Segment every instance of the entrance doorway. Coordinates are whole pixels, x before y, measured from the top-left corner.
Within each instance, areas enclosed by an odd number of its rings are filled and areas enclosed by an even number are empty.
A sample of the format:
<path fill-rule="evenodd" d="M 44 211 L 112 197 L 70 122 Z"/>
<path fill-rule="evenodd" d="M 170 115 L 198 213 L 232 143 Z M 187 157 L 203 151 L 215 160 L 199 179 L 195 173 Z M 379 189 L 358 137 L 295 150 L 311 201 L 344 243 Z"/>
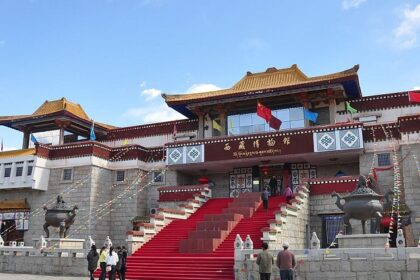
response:
<path fill-rule="evenodd" d="M 1 224 L 1 228 L 0 232 L 5 244 L 9 244 L 10 241 L 22 241 L 23 239 L 23 231 L 19 231 L 16 229 L 16 225 L 15 220 L 4 220 Z"/>

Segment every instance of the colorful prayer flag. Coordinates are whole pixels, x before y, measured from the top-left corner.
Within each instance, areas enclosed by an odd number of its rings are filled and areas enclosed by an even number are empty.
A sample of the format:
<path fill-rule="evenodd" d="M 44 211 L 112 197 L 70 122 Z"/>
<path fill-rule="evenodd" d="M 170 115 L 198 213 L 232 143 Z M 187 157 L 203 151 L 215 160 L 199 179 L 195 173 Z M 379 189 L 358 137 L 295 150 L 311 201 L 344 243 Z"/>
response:
<path fill-rule="evenodd" d="M 96 139 L 96 137 L 94 129 L 94 121 L 92 121 L 92 124 L 90 130 L 90 139 L 91 141 L 95 141 Z"/>
<path fill-rule="evenodd" d="M 346 102 L 346 110 L 351 113 L 354 114 L 352 113 L 357 113 L 358 111 L 358 110 L 352 107 L 349 102 Z"/>
<path fill-rule="evenodd" d="M 176 123 L 174 123 L 173 132 L 173 139 L 175 140 L 176 139 L 177 131 Z"/>
<path fill-rule="evenodd" d="M 316 123 L 318 117 L 318 113 L 314 112 L 311 111 L 305 108 L 304 111 L 304 118 L 309 120 L 315 123 Z"/>
<path fill-rule="evenodd" d="M 272 117 L 272 115 L 271 110 L 263 105 L 259 102 L 257 102 L 257 115 L 264 119 L 267 123 L 269 122 Z"/>
<path fill-rule="evenodd" d="M 30 137 L 31 139 L 31 141 L 35 144 L 39 143 L 38 142 L 38 141 L 32 133 Z"/>
<path fill-rule="evenodd" d="M 279 130 L 281 126 L 282 122 L 277 118 L 273 116 L 272 115 L 269 121 L 269 126 L 272 128 L 276 130 Z"/>
<path fill-rule="evenodd" d="M 215 120 L 212 121 L 213 129 L 214 129 L 220 132 L 222 132 L 222 130 L 223 130 L 221 125 Z"/>
<path fill-rule="evenodd" d="M 408 94 L 409 99 L 409 103 L 420 103 L 420 91 L 409 91 Z"/>

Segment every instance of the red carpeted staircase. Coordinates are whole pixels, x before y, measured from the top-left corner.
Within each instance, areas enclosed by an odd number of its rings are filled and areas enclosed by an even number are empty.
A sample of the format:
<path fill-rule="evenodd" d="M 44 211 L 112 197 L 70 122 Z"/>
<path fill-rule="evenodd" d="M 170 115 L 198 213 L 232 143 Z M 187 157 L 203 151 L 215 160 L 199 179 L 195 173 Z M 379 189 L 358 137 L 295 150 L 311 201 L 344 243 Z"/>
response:
<path fill-rule="evenodd" d="M 254 248 L 260 248 L 261 244 L 261 228 L 269 226 L 266 221 L 274 217 L 273 212 L 279 209 L 278 205 L 286 200 L 282 197 L 275 197 L 270 199 L 269 207 L 268 211 L 262 208 L 262 203 L 252 217 L 242 219 L 230 233 L 217 249 L 211 253 L 180 253 L 180 240 L 188 238 L 189 232 L 196 230 L 197 222 L 205 220 L 205 215 L 214 214 L 222 214 L 224 210 L 233 199 L 226 198 L 216 199 L 211 199 L 207 202 L 186 220 L 176 220 L 164 228 L 155 236 L 132 255 L 128 257 L 127 264 L 127 279 L 151 280 L 156 279 L 200 280 L 221 279 L 227 280 L 234 279 L 233 265 L 234 243 L 236 234 L 240 234 L 243 240 L 249 233 L 254 243 Z"/>

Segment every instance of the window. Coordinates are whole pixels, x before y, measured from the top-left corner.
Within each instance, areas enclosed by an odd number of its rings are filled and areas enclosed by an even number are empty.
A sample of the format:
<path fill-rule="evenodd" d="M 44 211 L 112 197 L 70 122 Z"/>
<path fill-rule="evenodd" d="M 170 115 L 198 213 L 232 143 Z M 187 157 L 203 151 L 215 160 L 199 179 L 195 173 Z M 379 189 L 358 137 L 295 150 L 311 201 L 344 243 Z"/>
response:
<path fill-rule="evenodd" d="M 343 229 L 343 216 L 339 215 L 330 215 L 328 216 L 323 216 L 322 219 L 322 246 L 323 248 L 331 246 L 336 237 L 337 234 L 339 233 L 340 229 Z"/>
<path fill-rule="evenodd" d="M 238 135 L 258 133 L 272 131 L 274 131 L 264 120 L 255 113 L 249 113 L 245 114 L 232 115 L 228 116 L 228 135 Z M 302 107 L 295 107 L 297 108 L 280 109 L 276 110 L 272 110 L 272 115 L 278 118 L 282 122 L 280 130 L 295 128 L 303 128 L 305 124 L 304 122 L 303 109 Z"/>
<path fill-rule="evenodd" d="M 4 169 L 4 176 L 5 178 L 9 178 L 11 175 L 11 167 L 8 167 Z"/>
<path fill-rule="evenodd" d="M 23 166 L 18 166 L 16 169 L 16 177 L 18 177 L 22 176 L 23 170 Z"/>
<path fill-rule="evenodd" d="M 383 154 L 379 154 L 377 155 L 378 161 L 378 165 L 379 167 L 383 166 L 387 166 L 391 165 L 390 153 L 381 153 Z"/>
<path fill-rule="evenodd" d="M 120 170 L 116 172 L 116 182 L 124 182 L 125 178 L 125 171 L 121 170 Z"/>
<path fill-rule="evenodd" d="M 163 179 L 163 173 L 160 171 L 154 171 L 152 175 L 153 177 L 153 182 L 156 183 L 163 183 L 164 179 L 163 181 L 164 177 Z"/>
<path fill-rule="evenodd" d="M 63 172 L 62 181 L 71 181 L 72 179 L 72 171 L 74 170 L 70 169 L 63 169 Z"/>
<path fill-rule="evenodd" d="M 27 171 L 27 176 L 31 176 L 32 175 L 33 167 L 32 165 L 29 165 Z"/>

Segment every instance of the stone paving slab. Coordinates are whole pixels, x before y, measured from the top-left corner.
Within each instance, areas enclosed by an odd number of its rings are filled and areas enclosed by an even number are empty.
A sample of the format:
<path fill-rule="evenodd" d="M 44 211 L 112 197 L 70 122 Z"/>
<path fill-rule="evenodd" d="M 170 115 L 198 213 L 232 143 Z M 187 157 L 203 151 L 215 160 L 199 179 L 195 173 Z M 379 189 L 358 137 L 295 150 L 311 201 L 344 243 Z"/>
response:
<path fill-rule="evenodd" d="M 40 275 L 22 274 L 18 274 L 0 273 L 0 280 L 51 280 L 55 279 L 66 280 L 76 280 L 87 279 L 90 277 L 80 277 L 52 276 Z"/>

